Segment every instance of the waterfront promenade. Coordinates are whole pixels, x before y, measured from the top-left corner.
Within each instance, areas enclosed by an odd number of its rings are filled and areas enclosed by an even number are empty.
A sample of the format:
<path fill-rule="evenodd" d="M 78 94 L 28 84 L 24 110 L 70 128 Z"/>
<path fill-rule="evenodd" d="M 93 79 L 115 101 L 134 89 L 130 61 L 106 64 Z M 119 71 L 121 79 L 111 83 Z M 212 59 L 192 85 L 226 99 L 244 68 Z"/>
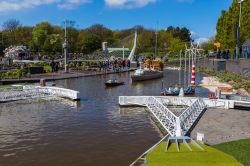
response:
<path fill-rule="evenodd" d="M 67 79 L 71 79 L 75 78 L 86 77 L 102 75 L 120 73 L 133 71 L 136 69 L 132 68 L 127 70 L 122 70 L 118 72 L 114 71 L 84 71 L 74 72 L 64 73 L 60 72 L 56 73 L 52 73 L 36 74 L 32 74 L 30 78 L 11 79 L 4 79 L 0 80 L 0 86 L 1 84 L 3 85 L 19 83 L 34 83 L 39 82 L 41 78 L 45 79 L 47 81 L 51 81 Z"/>

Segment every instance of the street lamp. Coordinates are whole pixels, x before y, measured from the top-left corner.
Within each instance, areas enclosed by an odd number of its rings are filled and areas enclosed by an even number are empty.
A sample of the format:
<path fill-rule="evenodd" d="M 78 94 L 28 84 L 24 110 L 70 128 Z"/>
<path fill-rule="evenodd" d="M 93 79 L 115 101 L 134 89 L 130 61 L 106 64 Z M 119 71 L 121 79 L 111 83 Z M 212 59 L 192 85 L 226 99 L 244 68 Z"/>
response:
<path fill-rule="evenodd" d="M 245 0 L 240 0 L 238 3 L 240 4 L 240 8 L 239 21 L 237 33 L 237 37 L 236 50 L 236 54 L 237 60 L 239 58 L 240 54 L 240 33 L 241 23 L 242 9 L 242 2 Z"/>
<path fill-rule="evenodd" d="M 68 64 L 67 55 L 67 51 L 69 47 L 69 44 L 67 40 L 67 22 L 68 22 L 66 19 L 65 24 L 65 34 L 63 46 L 64 54 L 64 59 L 65 73 L 68 73 Z"/>

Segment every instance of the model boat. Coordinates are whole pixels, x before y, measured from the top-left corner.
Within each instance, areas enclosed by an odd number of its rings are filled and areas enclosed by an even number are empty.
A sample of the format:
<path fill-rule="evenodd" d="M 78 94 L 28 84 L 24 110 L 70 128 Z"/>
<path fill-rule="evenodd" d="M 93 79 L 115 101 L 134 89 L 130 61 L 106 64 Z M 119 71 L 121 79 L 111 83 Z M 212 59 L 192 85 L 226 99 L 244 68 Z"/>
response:
<path fill-rule="evenodd" d="M 177 88 L 172 89 L 174 88 L 165 89 L 161 92 L 161 96 L 178 96 L 180 93 L 180 89 L 176 87 Z"/>
<path fill-rule="evenodd" d="M 179 96 L 181 91 L 181 89 L 177 87 L 176 86 L 173 90 L 173 88 L 165 89 L 161 92 L 161 96 Z M 195 93 L 195 89 L 192 87 L 191 86 L 187 87 L 184 91 L 184 95 L 194 95 Z"/>
<path fill-rule="evenodd" d="M 150 80 L 160 78 L 164 77 L 163 76 L 163 71 L 154 70 L 146 69 L 139 69 L 135 71 L 134 75 L 131 76 L 133 82 L 134 81 L 141 81 Z"/>
<path fill-rule="evenodd" d="M 124 82 L 123 81 L 113 80 L 109 80 L 104 84 L 107 86 L 115 86 L 124 85 Z"/>

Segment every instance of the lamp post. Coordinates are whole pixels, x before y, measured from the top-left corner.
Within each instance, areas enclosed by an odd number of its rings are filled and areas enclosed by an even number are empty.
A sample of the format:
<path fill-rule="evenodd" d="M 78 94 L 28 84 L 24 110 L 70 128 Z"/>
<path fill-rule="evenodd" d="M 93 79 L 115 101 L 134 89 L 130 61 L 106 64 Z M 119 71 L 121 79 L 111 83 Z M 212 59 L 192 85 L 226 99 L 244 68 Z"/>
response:
<path fill-rule="evenodd" d="M 240 4 L 240 8 L 239 21 L 237 33 L 237 37 L 236 50 L 236 59 L 239 59 L 240 55 L 240 33 L 241 23 L 242 9 L 242 2 L 245 0 L 240 0 L 238 3 Z"/>
<path fill-rule="evenodd" d="M 157 58 L 158 54 L 158 29 L 159 23 L 157 22 L 155 34 L 156 36 L 156 37 L 155 41 L 156 39 L 155 44 L 155 50 L 154 59 Z"/>
<path fill-rule="evenodd" d="M 63 45 L 64 55 L 64 59 L 65 73 L 68 73 L 68 64 L 67 55 L 67 53 L 68 55 L 67 50 L 69 46 L 67 39 L 67 19 L 65 22 L 65 37 Z"/>

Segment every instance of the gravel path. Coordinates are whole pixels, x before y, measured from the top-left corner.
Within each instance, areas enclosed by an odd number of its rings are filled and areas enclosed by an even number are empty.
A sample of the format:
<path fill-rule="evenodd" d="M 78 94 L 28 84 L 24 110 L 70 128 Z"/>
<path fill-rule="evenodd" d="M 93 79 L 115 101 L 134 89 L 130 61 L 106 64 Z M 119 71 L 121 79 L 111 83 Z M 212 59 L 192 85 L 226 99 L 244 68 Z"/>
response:
<path fill-rule="evenodd" d="M 230 141 L 248 138 L 250 138 L 250 111 L 235 110 L 231 109 L 232 110 L 218 109 L 208 109 L 204 114 L 194 129 L 191 133 L 192 138 L 196 139 L 197 132 L 204 133 L 205 135 L 205 143 L 211 145 L 217 144 Z"/>

